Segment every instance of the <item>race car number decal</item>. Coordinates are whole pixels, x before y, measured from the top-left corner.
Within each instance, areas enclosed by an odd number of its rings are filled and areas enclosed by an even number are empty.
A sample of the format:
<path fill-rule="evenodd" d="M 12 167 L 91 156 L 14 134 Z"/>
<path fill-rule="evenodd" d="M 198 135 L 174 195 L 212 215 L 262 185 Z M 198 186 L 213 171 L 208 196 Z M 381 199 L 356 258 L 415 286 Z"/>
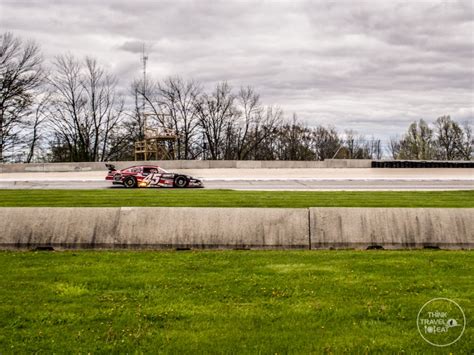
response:
<path fill-rule="evenodd" d="M 171 179 L 165 179 L 160 175 L 162 174 L 155 173 L 151 173 L 143 179 L 141 183 L 142 188 L 143 187 L 162 186 L 173 186 L 173 180 Z"/>

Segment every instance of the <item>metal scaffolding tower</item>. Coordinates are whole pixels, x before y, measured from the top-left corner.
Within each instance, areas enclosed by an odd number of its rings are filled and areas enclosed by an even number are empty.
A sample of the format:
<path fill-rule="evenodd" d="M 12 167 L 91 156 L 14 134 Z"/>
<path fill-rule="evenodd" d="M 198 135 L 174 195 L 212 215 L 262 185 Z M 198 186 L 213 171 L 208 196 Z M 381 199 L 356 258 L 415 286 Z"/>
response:
<path fill-rule="evenodd" d="M 148 127 L 146 118 L 152 114 L 145 114 L 144 129 L 144 139 L 140 141 L 135 142 L 135 161 L 142 160 L 142 161 L 153 160 L 174 160 L 176 157 L 176 143 L 179 137 L 175 134 L 174 130 L 153 128 Z"/>

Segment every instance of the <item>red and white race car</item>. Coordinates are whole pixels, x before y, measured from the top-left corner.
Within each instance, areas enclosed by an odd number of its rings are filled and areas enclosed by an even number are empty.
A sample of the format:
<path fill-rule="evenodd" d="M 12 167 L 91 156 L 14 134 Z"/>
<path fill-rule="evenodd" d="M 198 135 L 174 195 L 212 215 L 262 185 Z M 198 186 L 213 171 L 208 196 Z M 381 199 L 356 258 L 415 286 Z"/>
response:
<path fill-rule="evenodd" d="M 110 164 L 106 164 L 106 166 L 109 170 L 105 179 L 112 182 L 114 184 L 122 185 L 128 188 L 143 187 L 175 187 L 179 188 L 192 187 L 203 187 L 202 181 L 190 176 L 182 174 L 169 172 L 162 168 L 152 165 L 141 165 L 129 167 L 121 170 L 116 170 L 114 165 Z"/>

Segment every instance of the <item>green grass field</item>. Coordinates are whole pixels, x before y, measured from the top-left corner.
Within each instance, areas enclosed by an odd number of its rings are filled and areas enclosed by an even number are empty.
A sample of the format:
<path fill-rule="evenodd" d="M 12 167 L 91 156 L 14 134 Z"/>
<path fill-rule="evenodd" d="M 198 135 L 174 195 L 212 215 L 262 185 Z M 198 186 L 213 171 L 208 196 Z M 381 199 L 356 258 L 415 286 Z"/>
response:
<path fill-rule="evenodd" d="M 0 190 L 0 207 L 25 207 L 30 206 L 73 207 L 116 207 L 120 206 L 207 207 L 291 207 L 295 208 L 318 207 L 470 207 L 474 207 L 474 190 L 466 191 L 356 191 L 329 191 L 325 192 L 299 191 L 245 191 L 223 190 L 190 190 L 140 189 L 131 190 L 125 189 L 111 189 L 107 190 Z"/>
<path fill-rule="evenodd" d="M 474 254 L 470 251 L 214 251 L 158 252 L 148 251 L 0 252 L 0 353 L 208 353 L 436 353 L 474 353 L 474 331 L 470 323 L 474 314 L 473 288 Z M 0 190 L 0 207 L 24 207 L 31 206 L 76 207 L 163 206 L 222 207 L 474 207 L 474 191 L 344 192 L 193 190 L 112 189 L 108 190 Z M 435 297 L 449 297 L 463 306 L 469 325 L 461 340 L 447 348 L 440 349 L 426 343 L 417 332 L 416 317 L 423 303 Z"/>
<path fill-rule="evenodd" d="M 474 330 L 472 323 L 474 312 L 473 288 L 474 253 L 466 251 L 251 251 L 147 252 L 129 251 L 107 252 L 86 251 L 74 252 L 0 252 L 0 353 L 172 353 L 344 353 L 472 353 L 474 349 Z M 423 304 L 434 297 L 448 297 L 458 302 L 466 314 L 468 325 L 462 339 L 444 350 L 428 344 L 419 336 L 416 325 L 417 314 Z"/>

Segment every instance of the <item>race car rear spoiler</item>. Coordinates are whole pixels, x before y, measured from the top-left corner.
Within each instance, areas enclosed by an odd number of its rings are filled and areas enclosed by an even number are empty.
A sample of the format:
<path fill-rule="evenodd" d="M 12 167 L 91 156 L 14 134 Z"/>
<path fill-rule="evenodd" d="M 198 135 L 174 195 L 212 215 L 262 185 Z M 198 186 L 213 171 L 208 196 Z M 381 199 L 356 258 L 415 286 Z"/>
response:
<path fill-rule="evenodd" d="M 116 169 L 115 170 L 115 165 L 111 164 L 107 164 L 106 162 L 105 166 L 110 170 L 108 171 L 115 171 Z"/>

